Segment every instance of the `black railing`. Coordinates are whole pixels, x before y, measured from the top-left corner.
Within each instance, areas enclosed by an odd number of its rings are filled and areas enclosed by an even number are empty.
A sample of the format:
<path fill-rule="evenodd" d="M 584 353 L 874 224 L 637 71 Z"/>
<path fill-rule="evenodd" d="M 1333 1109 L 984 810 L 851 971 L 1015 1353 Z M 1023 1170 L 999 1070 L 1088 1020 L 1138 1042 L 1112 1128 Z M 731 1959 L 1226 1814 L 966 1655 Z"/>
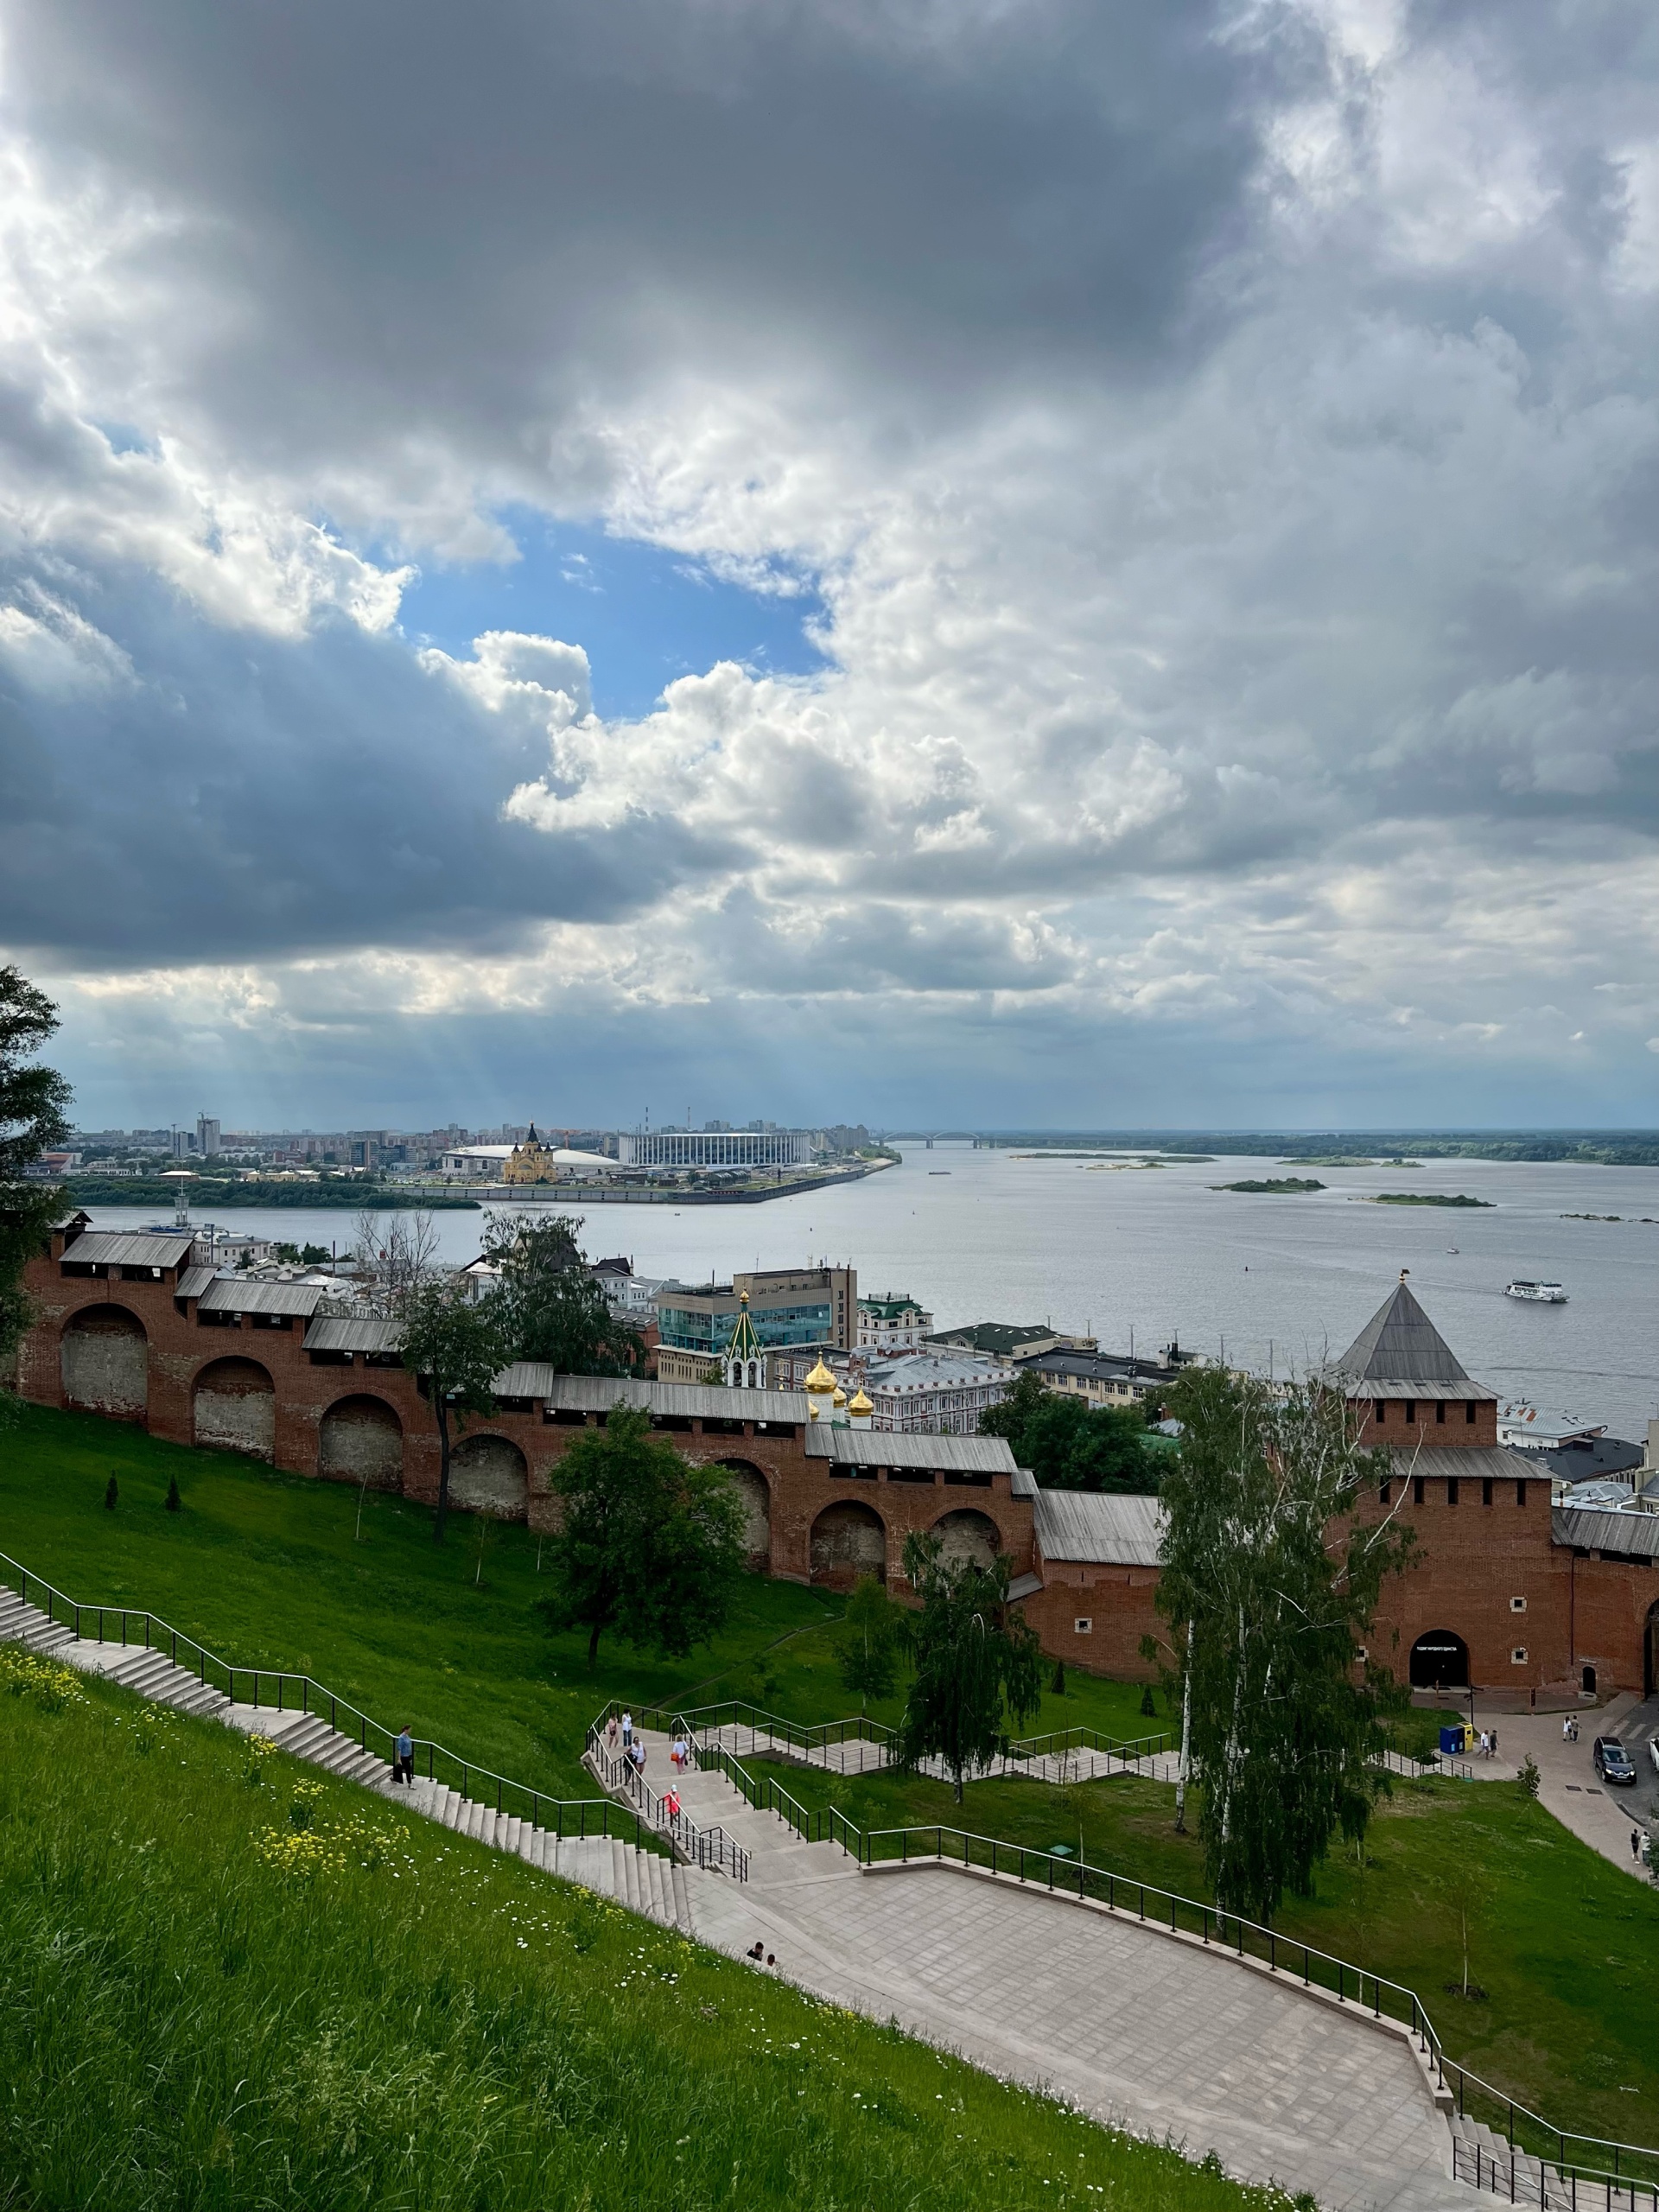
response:
<path fill-rule="evenodd" d="M 588 1732 L 587 1762 L 601 1786 L 611 1792 L 624 1791 L 649 1830 L 663 1837 L 684 1862 L 745 1882 L 749 1877 L 749 1854 L 718 1825 L 698 1825 L 677 1805 L 672 1792 L 654 1792 L 626 1751 L 613 1755 L 607 1746 L 605 1729 L 597 1722 Z"/>
<path fill-rule="evenodd" d="M 22 1600 L 81 1640 L 154 1650 L 235 1705 L 277 1713 L 295 1712 L 315 1718 L 389 1768 L 395 1758 L 397 1733 L 307 1674 L 234 1665 L 146 1610 L 86 1604 L 71 1598 L 0 1553 L 0 1585 L 16 1589 Z M 636 1815 L 611 1799 L 564 1800 L 467 1759 L 433 1739 L 413 1738 L 415 1764 L 428 1778 L 454 1789 L 459 1795 L 563 1837 L 617 1834 L 642 1845 L 649 1839 Z"/>
<path fill-rule="evenodd" d="M 1659 2183 L 1608 2168 L 1538 2157 L 1507 2142 L 1491 2149 L 1454 2129 L 1452 2166 L 1453 2178 L 1517 2204 L 1540 2207 L 1540 2212 L 1655 2212 L 1659 2204 Z M 1624 2146 L 1613 2145 L 1616 2155 Z"/>

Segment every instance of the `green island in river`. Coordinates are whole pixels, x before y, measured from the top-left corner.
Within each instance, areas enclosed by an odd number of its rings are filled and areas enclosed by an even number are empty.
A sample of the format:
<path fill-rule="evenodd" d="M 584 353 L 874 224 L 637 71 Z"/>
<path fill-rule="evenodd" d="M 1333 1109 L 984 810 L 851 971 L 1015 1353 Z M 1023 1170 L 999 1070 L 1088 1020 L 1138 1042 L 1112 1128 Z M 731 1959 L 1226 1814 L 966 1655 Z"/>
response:
<path fill-rule="evenodd" d="M 1360 1202 L 1402 1205 L 1421 1205 L 1464 1209 L 1477 1208 L 1492 1210 L 1492 1203 L 1464 1194 L 1454 1195 L 1414 1192 L 1410 1193 L 1380 1193 Z"/>
<path fill-rule="evenodd" d="M 1281 1179 L 1248 1179 L 1212 1186 L 1216 1190 L 1250 1193 L 1300 1194 L 1320 1191 L 1327 1187 L 1314 1179 L 1284 1178 Z"/>

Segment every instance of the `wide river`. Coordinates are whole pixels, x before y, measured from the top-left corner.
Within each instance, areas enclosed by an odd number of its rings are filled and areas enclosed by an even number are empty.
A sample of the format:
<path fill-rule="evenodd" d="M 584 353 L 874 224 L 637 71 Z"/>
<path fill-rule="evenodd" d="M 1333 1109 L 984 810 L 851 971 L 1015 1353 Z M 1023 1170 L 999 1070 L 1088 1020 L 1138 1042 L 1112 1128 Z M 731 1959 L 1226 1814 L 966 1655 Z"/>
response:
<path fill-rule="evenodd" d="M 791 1266 L 823 1256 L 856 1265 L 861 1291 L 912 1293 L 944 1327 L 977 1319 L 1037 1322 L 1096 1333 L 1106 1350 L 1154 1353 L 1175 1336 L 1184 1346 L 1281 1373 L 1343 1350 L 1383 1299 L 1401 1268 L 1465 1367 L 1497 1392 L 1608 1423 L 1613 1433 L 1638 1440 L 1659 1408 L 1659 1169 L 1452 1160 L 1396 1170 L 1283 1166 L 1256 1158 L 1143 1168 L 950 1146 L 914 1147 L 899 1165 L 850 1185 L 755 1205 L 688 1208 L 588 1204 L 583 1241 L 591 1256 L 626 1252 L 642 1275 L 728 1279 L 734 1268 Z M 354 1217 L 336 1211 L 229 1212 L 226 1224 L 300 1242 L 351 1243 Z M 1368 1194 L 1401 1189 L 1466 1194 L 1489 1201 L 1491 1211 L 1384 1207 L 1362 1202 Z M 1326 1189 L 1296 1197 L 1234 1194 L 1211 1186 L 1244 1177 L 1315 1175 Z M 437 1213 L 444 1257 L 461 1262 L 476 1251 L 481 1215 L 454 1211 Z M 1502 1294 L 1514 1276 L 1560 1281 L 1569 1294 L 1566 1306 L 1524 1306 Z M 156 1219 L 152 1209 L 98 1208 L 99 1227 Z"/>

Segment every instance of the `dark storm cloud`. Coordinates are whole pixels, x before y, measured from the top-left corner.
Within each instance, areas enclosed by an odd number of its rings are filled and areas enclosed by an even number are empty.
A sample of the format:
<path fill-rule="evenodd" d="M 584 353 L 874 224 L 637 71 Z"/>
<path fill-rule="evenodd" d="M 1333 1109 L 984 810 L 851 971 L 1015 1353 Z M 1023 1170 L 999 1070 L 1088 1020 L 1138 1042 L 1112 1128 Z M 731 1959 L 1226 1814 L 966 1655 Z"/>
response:
<path fill-rule="evenodd" d="M 575 833 L 550 838 L 499 818 L 501 798 L 528 753 L 454 686 L 420 671 L 399 639 L 372 636 L 335 616 L 303 639 L 223 634 L 143 576 L 53 574 L 49 585 L 0 569 L 0 599 L 37 624 L 20 663 L 38 682 L 0 674 L 0 944 L 50 950 L 73 963 L 207 965 L 372 944 L 463 952 L 509 951 L 541 920 L 617 922 L 729 856 L 718 837 L 696 836 L 666 819 L 628 818 L 596 840 Z"/>
<path fill-rule="evenodd" d="M 1200 0 L 1048 0 L 1027 7 L 895 10 L 874 5 L 627 0 L 626 4 L 301 4 L 223 8 L 71 0 L 12 12 L 7 35 L 12 112 L 65 180 L 96 179 L 169 211 L 143 256 L 149 277 L 206 309 L 171 336 L 173 400 L 202 409 L 242 453 L 310 463 L 419 436 L 425 423 L 533 472 L 526 429 L 554 438 L 561 406 L 658 370 L 665 349 L 690 368 L 764 358 L 925 381 L 927 403 L 1023 366 L 1147 365 L 1192 329 L 1195 283 L 1219 251 L 1237 242 L 1264 79 L 1294 66 L 1298 42 L 1218 44 L 1217 8 Z"/>

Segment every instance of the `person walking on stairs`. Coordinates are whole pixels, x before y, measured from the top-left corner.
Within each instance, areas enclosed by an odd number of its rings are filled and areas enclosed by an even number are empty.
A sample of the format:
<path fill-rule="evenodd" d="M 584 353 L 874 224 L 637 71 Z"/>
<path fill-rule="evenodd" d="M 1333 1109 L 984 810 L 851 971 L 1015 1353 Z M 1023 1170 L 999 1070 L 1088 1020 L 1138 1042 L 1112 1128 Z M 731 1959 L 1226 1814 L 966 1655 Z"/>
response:
<path fill-rule="evenodd" d="M 621 1734 L 625 1754 L 628 1751 L 632 1743 L 633 1727 L 631 1713 L 625 1710 L 621 1717 Z"/>
<path fill-rule="evenodd" d="M 413 1741 L 409 1726 L 405 1723 L 397 1737 L 393 1768 L 393 1780 L 411 1787 L 414 1777 Z"/>

